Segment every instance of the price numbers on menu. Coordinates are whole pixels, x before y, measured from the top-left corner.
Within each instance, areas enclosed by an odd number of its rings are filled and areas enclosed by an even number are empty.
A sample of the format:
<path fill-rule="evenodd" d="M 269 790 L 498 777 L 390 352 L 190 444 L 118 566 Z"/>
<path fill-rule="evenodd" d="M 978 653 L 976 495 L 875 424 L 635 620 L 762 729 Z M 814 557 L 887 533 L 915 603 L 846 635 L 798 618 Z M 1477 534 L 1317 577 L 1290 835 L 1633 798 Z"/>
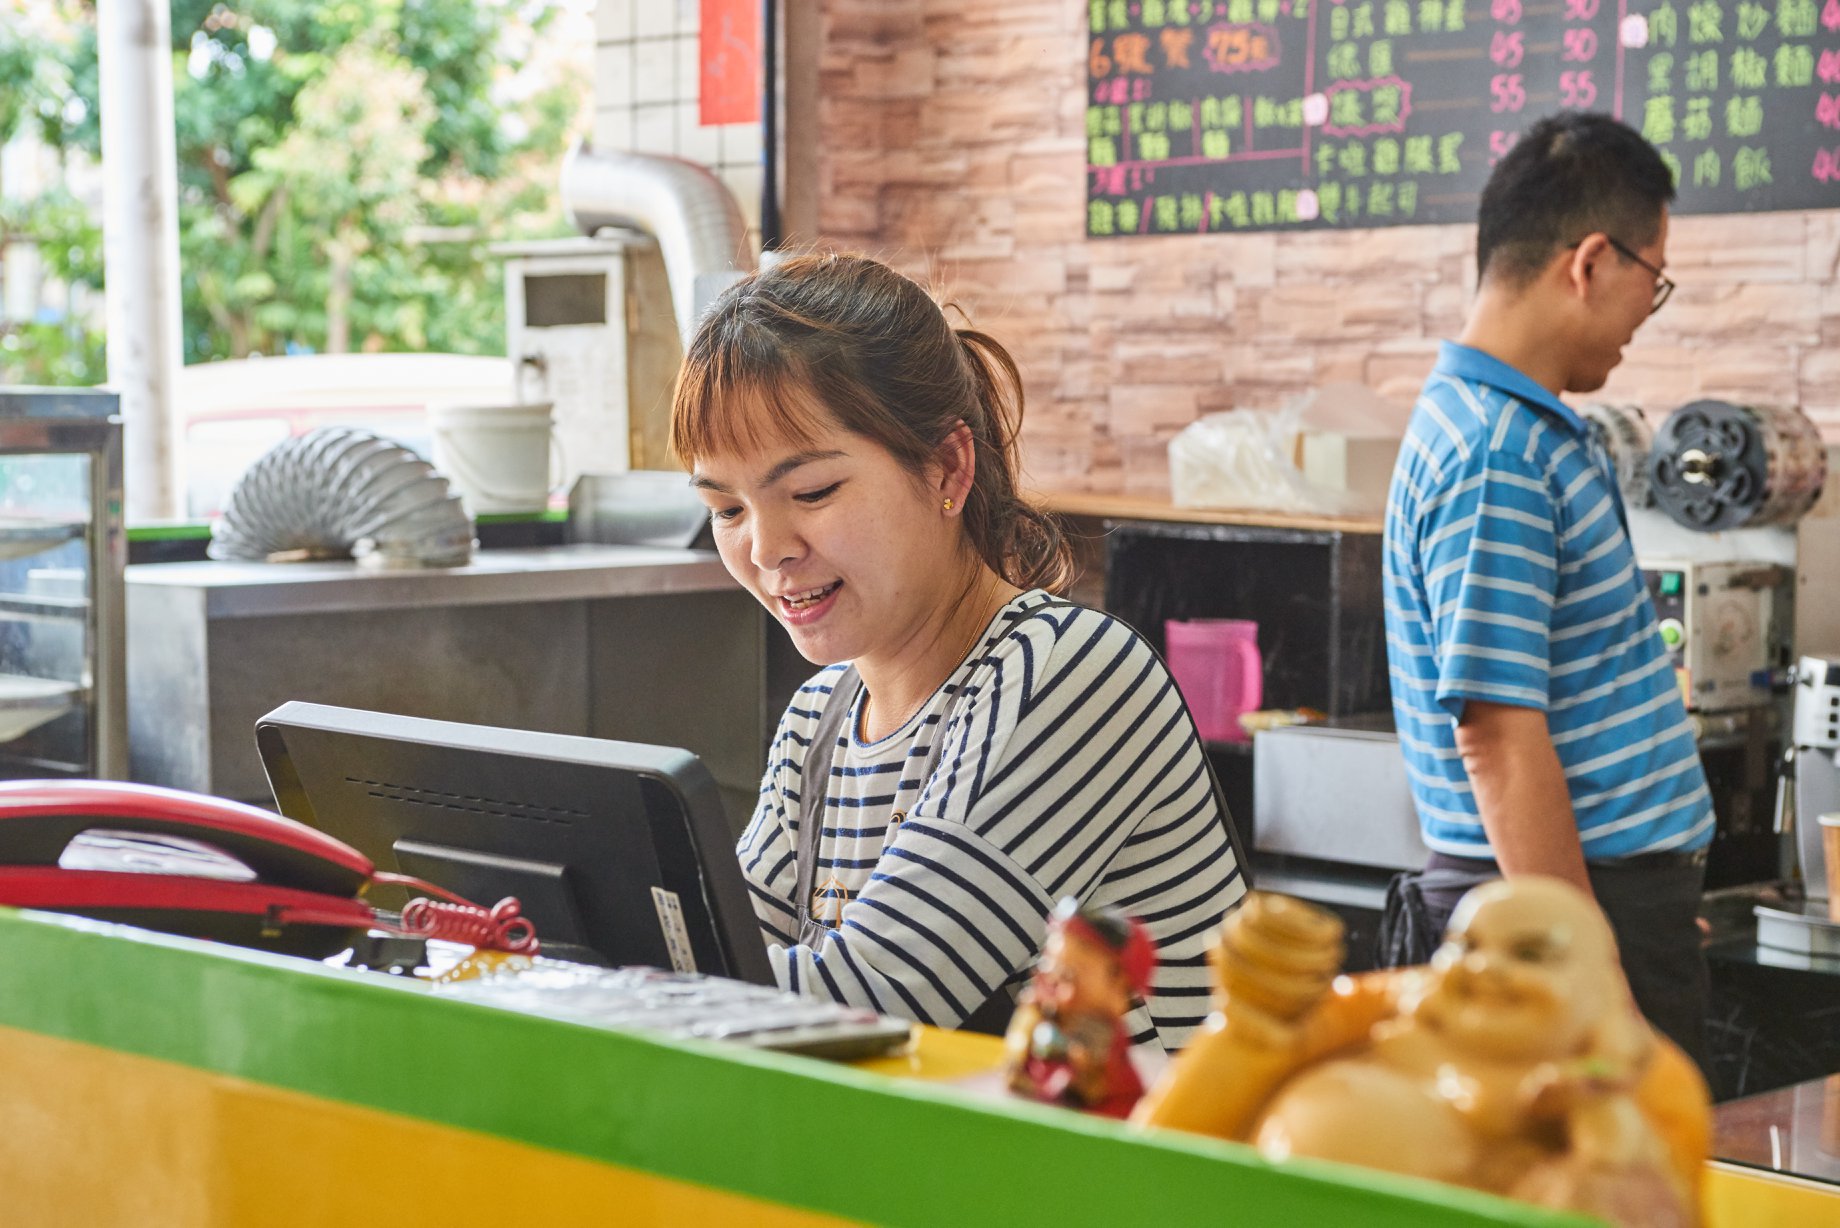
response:
<path fill-rule="evenodd" d="M 1599 106 L 1596 63 L 1601 47 L 1596 21 L 1602 8 L 1601 0 L 1564 0 L 1557 49 L 1559 65 L 1556 102 L 1560 110 L 1593 110 Z M 1488 56 L 1497 70 L 1490 79 L 1491 113 L 1498 116 L 1519 116 L 1529 103 L 1526 75 L 1520 70 L 1527 53 L 1527 30 L 1522 27 L 1526 12 L 1523 0 L 1491 0 L 1490 13 L 1497 28 L 1492 32 Z M 1496 127 L 1489 135 L 1489 161 L 1492 166 L 1513 144 L 1518 131 Z"/>

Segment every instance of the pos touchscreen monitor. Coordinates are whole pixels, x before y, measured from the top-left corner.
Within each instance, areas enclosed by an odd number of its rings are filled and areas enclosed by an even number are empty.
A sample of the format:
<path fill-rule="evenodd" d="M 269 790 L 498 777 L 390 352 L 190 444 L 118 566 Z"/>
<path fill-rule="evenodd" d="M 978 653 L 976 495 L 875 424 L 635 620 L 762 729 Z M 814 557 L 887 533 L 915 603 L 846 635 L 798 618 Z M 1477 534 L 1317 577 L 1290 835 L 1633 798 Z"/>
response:
<path fill-rule="evenodd" d="M 773 981 L 761 931 L 751 907 L 718 789 L 704 765 L 686 750 L 631 743 L 461 724 L 291 701 L 257 721 L 257 744 L 279 811 L 356 847 L 382 869 L 414 875 L 487 907 L 507 896 L 517 897 L 546 954 L 618 966 L 636 964 L 721 975 L 769 986 Z"/>

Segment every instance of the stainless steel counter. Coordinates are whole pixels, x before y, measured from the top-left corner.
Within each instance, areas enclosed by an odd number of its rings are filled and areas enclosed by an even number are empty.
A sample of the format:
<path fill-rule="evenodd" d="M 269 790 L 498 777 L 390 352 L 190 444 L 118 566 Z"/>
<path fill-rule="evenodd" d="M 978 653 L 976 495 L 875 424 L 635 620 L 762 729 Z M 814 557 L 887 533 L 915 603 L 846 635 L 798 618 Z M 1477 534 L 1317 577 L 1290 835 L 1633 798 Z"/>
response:
<path fill-rule="evenodd" d="M 1283 727 L 1260 733 L 1253 741 L 1254 775 L 1253 843 L 1258 853 L 1319 859 L 1391 872 L 1422 869 L 1427 856 L 1391 713 L 1343 718 L 1323 724 Z"/>
<path fill-rule="evenodd" d="M 194 590 L 202 594 L 208 617 L 228 618 L 400 608 L 581 600 L 672 593 L 739 591 L 714 552 L 585 544 L 477 553 L 470 565 L 438 569 L 377 569 L 349 561 L 287 564 L 212 562 L 135 565 L 127 569 L 127 584 L 138 588 Z"/>
<path fill-rule="evenodd" d="M 755 790 L 777 713 L 766 709 L 765 611 L 730 579 L 714 553 L 653 547 L 573 545 L 480 553 L 467 567 L 426 571 L 376 570 L 348 562 L 271 564 L 205 562 L 132 566 L 127 571 L 130 768 L 133 779 L 249 800 L 268 799 L 252 732 L 256 718 L 292 698 L 432 718 L 681 746 L 700 755 L 740 809 Z"/>

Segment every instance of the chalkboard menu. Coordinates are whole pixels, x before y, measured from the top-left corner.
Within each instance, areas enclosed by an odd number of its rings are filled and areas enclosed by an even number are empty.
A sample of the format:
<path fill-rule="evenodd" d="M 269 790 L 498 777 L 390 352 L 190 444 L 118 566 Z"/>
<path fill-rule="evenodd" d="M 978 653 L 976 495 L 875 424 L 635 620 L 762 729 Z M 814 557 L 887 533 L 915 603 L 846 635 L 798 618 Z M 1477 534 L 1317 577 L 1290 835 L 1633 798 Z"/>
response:
<path fill-rule="evenodd" d="M 1090 0 L 1087 123 L 1089 237 L 1471 221 L 1490 167 L 1536 118 L 1564 109 L 1605 111 L 1638 128 L 1664 153 L 1680 184 L 1676 212 L 1705 213 L 1840 206 L 1840 0 L 1147 0 Z"/>

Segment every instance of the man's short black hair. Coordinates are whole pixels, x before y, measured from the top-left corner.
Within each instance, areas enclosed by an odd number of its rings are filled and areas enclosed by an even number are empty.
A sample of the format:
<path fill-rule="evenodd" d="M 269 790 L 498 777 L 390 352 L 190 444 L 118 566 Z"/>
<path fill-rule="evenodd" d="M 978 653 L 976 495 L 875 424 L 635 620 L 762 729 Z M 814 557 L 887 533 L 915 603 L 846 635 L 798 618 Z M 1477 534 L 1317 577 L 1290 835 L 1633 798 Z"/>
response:
<path fill-rule="evenodd" d="M 1655 240 L 1664 208 L 1676 196 L 1672 173 L 1655 148 L 1636 131 L 1607 114 L 1563 112 L 1538 121 L 1496 165 L 1483 191 L 1478 213 L 1477 259 L 1480 278 L 1501 277 L 1523 286 L 1563 247 L 1601 231 L 1636 250 Z"/>

